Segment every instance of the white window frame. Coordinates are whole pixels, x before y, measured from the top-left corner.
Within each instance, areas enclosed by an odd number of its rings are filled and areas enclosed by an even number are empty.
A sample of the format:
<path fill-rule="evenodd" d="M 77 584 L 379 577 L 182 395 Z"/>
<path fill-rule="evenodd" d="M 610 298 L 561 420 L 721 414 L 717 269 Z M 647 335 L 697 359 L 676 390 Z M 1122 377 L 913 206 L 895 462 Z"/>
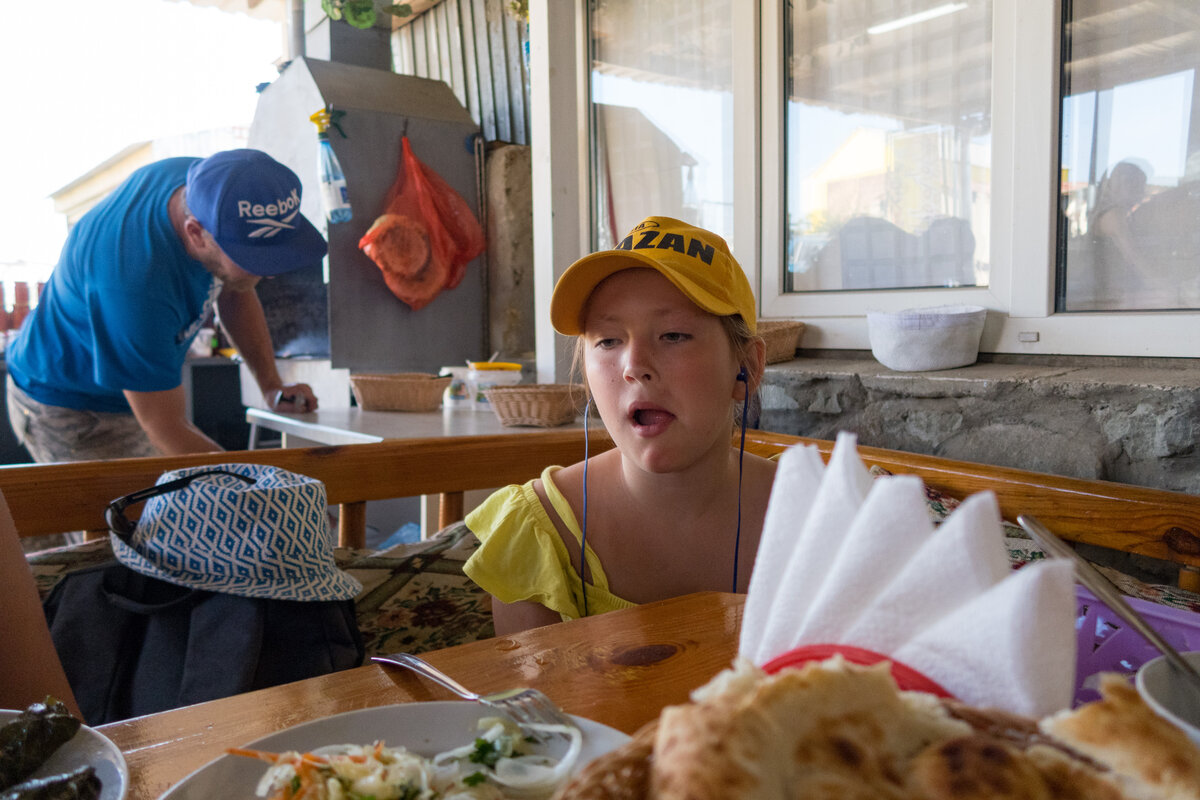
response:
<path fill-rule="evenodd" d="M 571 340 L 555 333 L 549 321 L 549 302 L 556 279 L 575 260 L 592 250 L 590 155 L 590 53 L 587 26 L 588 0 L 530 0 L 532 191 L 534 222 L 535 337 L 538 381 L 545 382 L 567 381 L 572 360 Z M 733 189 L 734 216 L 729 245 L 755 286 L 757 282 L 760 230 L 760 88 L 758 39 L 761 23 L 759 0 L 734 0 L 731 21 L 734 53 L 733 172 L 737 177 Z"/>
<path fill-rule="evenodd" d="M 1058 142 L 1061 0 L 993 0 L 992 247 L 988 288 L 783 294 L 781 281 L 784 246 L 783 0 L 735 0 L 734 37 L 735 122 L 734 126 L 735 212 L 731 248 L 757 288 L 761 318 L 797 318 L 806 321 L 805 348 L 868 349 L 865 312 L 952 303 L 976 303 L 990 309 L 981 348 L 982 352 L 1200 358 L 1200 312 L 1120 312 L 1054 313 Z M 549 325 L 548 300 L 556 278 L 570 262 L 590 251 L 590 193 L 587 158 L 589 54 L 585 26 L 587 0 L 531 0 L 533 171 L 537 349 L 539 381 L 563 380 L 569 363 L 569 350 Z"/>
<path fill-rule="evenodd" d="M 763 318 L 800 318 L 807 322 L 805 348 L 868 349 L 865 312 L 954 303 L 978 304 L 990 309 L 981 348 L 984 352 L 1179 357 L 1200 357 L 1200 314 L 1193 312 L 1102 312 L 1055 314 L 1054 305 L 1057 188 L 1060 45 L 1061 0 L 993 0 L 991 272 L 988 288 L 802 293 L 783 293 L 784 218 L 784 0 L 761 0 L 761 164 L 776 166 L 761 170 L 761 258 L 758 263 L 760 311 Z"/>

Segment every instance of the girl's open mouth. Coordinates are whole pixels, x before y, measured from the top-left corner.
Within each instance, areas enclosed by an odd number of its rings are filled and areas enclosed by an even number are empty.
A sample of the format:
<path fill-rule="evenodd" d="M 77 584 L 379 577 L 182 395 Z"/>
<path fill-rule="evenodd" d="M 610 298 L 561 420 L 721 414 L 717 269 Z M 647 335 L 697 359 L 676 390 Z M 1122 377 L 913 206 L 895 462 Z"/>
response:
<path fill-rule="evenodd" d="M 630 418 L 636 428 L 648 430 L 665 427 L 674 419 L 674 415 L 667 411 L 657 408 L 638 408 L 631 413 Z"/>

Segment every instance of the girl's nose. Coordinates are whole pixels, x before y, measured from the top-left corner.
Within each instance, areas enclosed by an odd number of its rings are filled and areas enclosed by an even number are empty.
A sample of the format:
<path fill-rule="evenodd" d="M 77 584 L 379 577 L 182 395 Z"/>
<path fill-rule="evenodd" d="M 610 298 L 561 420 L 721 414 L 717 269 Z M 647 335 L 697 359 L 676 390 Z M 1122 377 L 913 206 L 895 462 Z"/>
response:
<path fill-rule="evenodd" d="M 634 382 L 639 382 L 652 380 L 654 376 L 654 370 L 652 366 L 652 361 L 645 347 L 631 342 L 626 354 L 624 376 L 627 381 Z"/>

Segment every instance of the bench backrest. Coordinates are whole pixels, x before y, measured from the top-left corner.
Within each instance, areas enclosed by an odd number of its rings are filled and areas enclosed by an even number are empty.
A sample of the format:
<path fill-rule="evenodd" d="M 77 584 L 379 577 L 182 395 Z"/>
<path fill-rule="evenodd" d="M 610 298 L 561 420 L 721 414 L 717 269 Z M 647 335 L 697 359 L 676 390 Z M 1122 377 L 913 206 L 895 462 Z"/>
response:
<path fill-rule="evenodd" d="M 366 501 L 425 495 L 441 495 L 440 527 L 462 518 L 462 492 L 523 482 L 537 476 L 547 464 L 571 464 L 584 456 L 581 430 L 550 430 L 504 435 L 399 440 L 346 446 L 244 451 L 185 456 L 0 467 L 0 487 L 22 537 L 77 530 L 104 533 L 103 510 L 112 499 L 152 485 L 162 472 L 180 467 L 235 462 L 268 463 L 325 481 L 330 504 L 340 506 L 339 531 L 343 545 L 362 546 Z M 1181 586 L 1200 589 L 1200 496 L 1100 481 L 1090 481 L 864 446 L 858 450 L 866 463 L 897 473 L 916 474 L 932 487 L 958 498 L 986 489 L 996 493 L 1003 516 L 1014 520 L 1019 513 L 1035 516 L 1063 538 L 1174 562 L 1182 566 Z M 833 442 L 751 430 L 747 436 L 747 450 L 769 456 L 797 443 L 815 444 L 827 459 Z M 591 432 L 590 453 L 594 454 L 612 446 L 606 434 Z"/>
<path fill-rule="evenodd" d="M 1034 516 L 1061 538 L 1178 563 L 1182 569 L 1179 580 L 1181 587 L 1197 592 L 1200 586 L 1200 496 L 1110 482 L 1079 479 L 859 445 L 859 454 L 868 466 L 878 466 L 894 473 L 915 474 L 929 486 L 959 499 L 986 489 L 995 492 L 1003 518 L 1014 521 L 1021 514 Z M 755 431 L 747 434 L 747 450 L 768 456 L 796 443 L 815 444 L 827 460 L 834 444 L 829 441 Z"/>
<path fill-rule="evenodd" d="M 104 510 L 111 500 L 153 485 L 163 472 L 184 467 L 228 463 L 270 464 L 324 481 L 329 504 L 339 506 L 339 537 L 345 546 L 361 546 L 365 531 L 365 505 L 367 501 L 424 495 L 442 495 L 441 527 L 462 517 L 462 492 L 524 482 L 538 475 L 547 464 L 571 464 L 583 458 L 584 442 L 580 431 L 534 431 L 518 434 L 401 440 L 327 447 L 234 451 L 194 455 L 0 467 L 0 487 L 22 537 L 82 530 L 97 534 L 105 533 Z M 591 433 L 591 452 L 598 452 L 612 445 L 606 434 Z M 142 509 L 133 506 L 128 513 L 133 518 Z"/>

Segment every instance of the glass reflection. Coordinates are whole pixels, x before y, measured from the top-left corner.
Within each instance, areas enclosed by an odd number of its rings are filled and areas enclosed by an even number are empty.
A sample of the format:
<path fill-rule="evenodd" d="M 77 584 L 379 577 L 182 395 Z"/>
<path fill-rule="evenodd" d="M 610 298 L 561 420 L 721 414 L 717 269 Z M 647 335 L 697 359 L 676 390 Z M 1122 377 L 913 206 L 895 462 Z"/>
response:
<path fill-rule="evenodd" d="M 732 0 L 600 0 L 592 5 L 590 17 L 593 154 L 592 170 L 598 248 L 610 248 L 636 223 L 648 215 L 672 216 L 715 231 L 729 240 L 732 233 Z"/>
<path fill-rule="evenodd" d="M 1200 307 L 1200 132 L 1195 72 L 1200 60 L 1200 8 L 1191 0 L 1161 0 L 1152 4 L 1121 2 L 1067 4 L 1064 32 L 1064 66 L 1061 114 L 1060 239 L 1057 303 L 1058 311 L 1194 309 Z"/>
<path fill-rule="evenodd" d="M 786 180 L 787 242 L 784 290 L 797 292 L 987 285 L 989 271 L 991 47 L 991 0 L 964 2 L 880 0 L 841 2 L 806 0 L 787 4 Z"/>

